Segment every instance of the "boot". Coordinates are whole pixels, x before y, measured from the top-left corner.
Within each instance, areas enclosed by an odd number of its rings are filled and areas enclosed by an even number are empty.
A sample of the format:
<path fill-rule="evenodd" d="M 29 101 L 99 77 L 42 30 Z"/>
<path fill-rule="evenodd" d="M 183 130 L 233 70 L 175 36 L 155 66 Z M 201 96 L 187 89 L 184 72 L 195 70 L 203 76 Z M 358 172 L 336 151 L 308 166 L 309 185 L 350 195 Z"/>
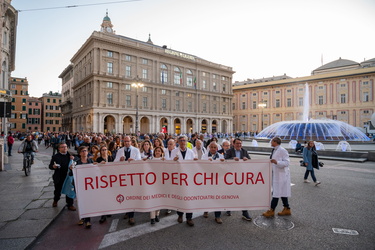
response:
<path fill-rule="evenodd" d="M 270 209 L 262 214 L 263 216 L 267 218 L 274 217 L 274 209 L 270 208 Z"/>
<path fill-rule="evenodd" d="M 291 215 L 291 209 L 287 207 L 284 207 L 284 208 L 281 213 L 280 211 L 278 214 L 280 216 L 287 216 Z"/>

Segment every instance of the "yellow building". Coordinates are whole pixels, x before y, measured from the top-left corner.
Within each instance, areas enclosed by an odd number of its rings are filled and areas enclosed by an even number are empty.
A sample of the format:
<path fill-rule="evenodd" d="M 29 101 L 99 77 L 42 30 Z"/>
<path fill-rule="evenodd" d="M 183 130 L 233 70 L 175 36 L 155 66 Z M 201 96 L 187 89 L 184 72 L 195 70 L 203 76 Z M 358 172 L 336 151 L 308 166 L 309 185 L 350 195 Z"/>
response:
<path fill-rule="evenodd" d="M 27 132 L 27 100 L 29 99 L 28 88 L 29 82 L 28 84 L 27 78 L 18 78 L 12 77 L 10 83 L 10 89 L 12 93 L 12 100 L 11 117 L 9 121 L 10 125 L 10 131 L 15 132 Z"/>
<path fill-rule="evenodd" d="M 302 116 L 306 82 L 309 90 L 309 118 L 318 119 L 326 118 L 330 119 L 343 121 L 353 126 L 363 128 L 367 127 L 375 108 L 374 93 L 375 65 L 375 58 L 359 63 L 353 61 L 340 59 L 326 64 L 314 70 L 311 76 L 292 78 L 285 76 L 263 79 L 249 80 L 241 82 L 235 82 L 233 89 L 234 96 L 232 105 L 234 116 L 234 131 L 242 131 L 259 132 L 264 128 L 272 124 L 280 121 L 301 120 Z"/>
<path fill-rule="evenodd" d="M 42 111 L 42 131 L 45 132 L 57 132 L 62 131 L 61 126 L 62 121 L 61 116 L 61 110 L 60 106 L 61 102 L 61 94 L 50 91 L 49 93 L 44 93 L 39 99 L 41 102 L 43 106 Z"/>

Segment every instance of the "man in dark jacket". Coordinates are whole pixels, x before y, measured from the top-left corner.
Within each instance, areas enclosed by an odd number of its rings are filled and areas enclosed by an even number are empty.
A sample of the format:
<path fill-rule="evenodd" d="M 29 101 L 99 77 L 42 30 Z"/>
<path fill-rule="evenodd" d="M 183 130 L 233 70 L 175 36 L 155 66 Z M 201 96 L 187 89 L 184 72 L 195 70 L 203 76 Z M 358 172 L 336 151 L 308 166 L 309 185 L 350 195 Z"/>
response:
<path fill-rule="evenodd" d="M 238 138 L 235 138 L 233 142 L 234 146 L 228 150 L 227 150 L 225 155 L 225 159 L 235 159 L 233 160 L 238 161 L 241 159 L 245 161 L 249 159 L 251 159 L 248 153 L 245 149 L 242 148 L 242 140 Z"/>
<path fill-rule="evenodd" d="M 234 159 L 232 160 L 238 161 L 241 159 L 244 161 L 251 159 L 248 153 L 245 149 L 242 148 L 242 140 L 238 138 L 235 138 L 233 142 L 234 145 L 233 148 L 228 149 L 225 154 L 225 159 Z M 242 213 L 242 218 L 247 221 L 252 221 L 252 219 L 249 214 L 247 210 L 243 210 Z M 227 215 L 229 216 L 231 215 L 231 211 L 227 211 Z"/>
<path fill-rule="evenodd" d="M 54 198 L 53 207 L 57 207 L 57 204 L 60 199 L 62 187 L 66 177 L 68 170 L 70 160 L 74 158 L 74 157 L 69 154 L 68 151 L 67 145 L 64 143 L 60 143 L 58 146 L 58 153 L 52 156 L 49 166 L 50 170 L 54 170 L 53 178 L 55 190 L 54 191 Z M 67 206 L 69 211 L 75 211 L 76 209 L 73 205 L 74 200 L 73 199 L 66 196 L 66 200 Z"/>

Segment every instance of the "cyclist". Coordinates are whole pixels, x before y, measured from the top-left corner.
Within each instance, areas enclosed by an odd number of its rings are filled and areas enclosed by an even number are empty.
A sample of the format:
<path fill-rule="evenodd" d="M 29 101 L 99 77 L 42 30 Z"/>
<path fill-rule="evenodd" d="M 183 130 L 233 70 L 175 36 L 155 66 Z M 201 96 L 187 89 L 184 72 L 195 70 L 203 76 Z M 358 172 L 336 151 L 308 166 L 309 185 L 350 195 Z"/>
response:
<path fill-rule="evenodd" d="M 23 153 L 25 158 L 26 153 L 31 155 L 31 164 L 34 164 L 34 157 L 36 152 L 38 152 L 38 146 L 36 141 L 34 140 L 32 134 L 28 135 L 24 141 L 23 141 L 18 149 L 18 153 Z"/>

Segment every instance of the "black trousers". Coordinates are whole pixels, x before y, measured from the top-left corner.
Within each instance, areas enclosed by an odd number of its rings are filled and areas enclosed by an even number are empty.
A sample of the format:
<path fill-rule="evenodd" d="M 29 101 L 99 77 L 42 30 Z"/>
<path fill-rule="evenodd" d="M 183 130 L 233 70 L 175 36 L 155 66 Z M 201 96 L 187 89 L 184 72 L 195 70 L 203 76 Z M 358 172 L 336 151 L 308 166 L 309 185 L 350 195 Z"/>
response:
<path fill-rule="evenodd" d="M 54 191 L 54 201 L 59 201 L 61 196 L 61 192 L 64 181 L 61 181 L 61 179 L 58 183 L 54 183 L 55 190 Z M 67 195 L 66 197 L 66 203 L 68 207 L 73 205 L 74 201 L 73 199 L 68 197 Z"/>

